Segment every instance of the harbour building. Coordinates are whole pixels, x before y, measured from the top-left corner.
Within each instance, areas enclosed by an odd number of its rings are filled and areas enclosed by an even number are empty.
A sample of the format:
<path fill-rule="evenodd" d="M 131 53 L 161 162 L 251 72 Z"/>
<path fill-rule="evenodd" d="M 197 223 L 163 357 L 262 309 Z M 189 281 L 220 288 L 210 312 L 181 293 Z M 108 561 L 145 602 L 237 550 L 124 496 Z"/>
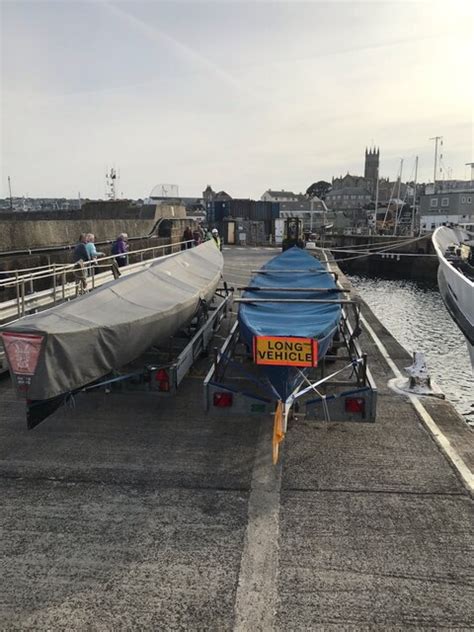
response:
<path fill-rule="evenodd" d="M 420 224 L 421 232 L 430 232 L 440 226 L 448 224 L 474 224 L 474 186 L 472 185 L 462 189 L 452 189 L 440 190 L 420 197 Z M 466 181 L 466 185 L 470 184 Z"/>

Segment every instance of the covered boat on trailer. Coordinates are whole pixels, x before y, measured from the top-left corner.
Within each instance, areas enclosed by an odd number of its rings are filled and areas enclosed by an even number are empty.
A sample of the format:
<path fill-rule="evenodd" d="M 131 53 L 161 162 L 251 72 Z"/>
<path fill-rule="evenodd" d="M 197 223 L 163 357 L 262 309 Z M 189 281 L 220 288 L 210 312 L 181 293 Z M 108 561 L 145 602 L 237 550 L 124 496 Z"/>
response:
<path fill-rule="evenodd" d="M 90 293 L 37 314 L 27 316 L 2 328 L 1 334 L 12 378 L 19 393 L 27 399 L 27 426 L 32 428 L 62 404 L 68 395 L 101 378 L 138 358 L 151 346 L 162 343 L 191 321 L 201 303 L 212 299 L 222 275 L 223 257 L 212 241 L 199 246 L 161 259 L 142 270 L 106 284 Z"/>
<path fill-rule="evenodd" d="M 340 296 L 341 289 L 337 285 L 334 277 L 325 265 L 306 251 L 294 246 L 270 260 L 252 279 L 242 296 L 238 316 L 241 336 L 249 348 L 254 350 L 254 357 L 271 384 L 277 399 L 286 402 L 302 378 L 302 374 L 326 355 L 338 330 L 342 312 Z M 256 346 L 260 339 L 266 345 L 262 352 Z M 284 356 L 287 360 L 286 365 L 279 360 Z M 312 340 L 310 349 L 307 342 Z M 259 354 L 263 354 L 260 363 Z"/>

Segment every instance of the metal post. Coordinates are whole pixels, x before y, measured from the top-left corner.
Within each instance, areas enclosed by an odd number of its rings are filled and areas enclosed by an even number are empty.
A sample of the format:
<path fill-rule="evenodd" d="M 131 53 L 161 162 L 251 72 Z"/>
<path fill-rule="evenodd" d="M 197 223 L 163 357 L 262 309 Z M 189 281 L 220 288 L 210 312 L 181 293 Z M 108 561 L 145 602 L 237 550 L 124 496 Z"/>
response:
<path fill-rule="evenodd" d="M 434 193 L 436 193 L 436 180 L 437 172 L 438 150 L 438 141 L 442 139 L 444 137 L 440 136 L 436 136 L 429 139 L 430 140 L 434 140 L 435 142 L 435 146 L 434 167 L 434 176 L 433 180 L 434 188 Z"/>
<path fill-rule="evenodd" d="M 12 212 L 13 208 L 12 194 L 11 187 L 11 179 L 9 175 L 8 177 L 9 194 L 10 202 L 10 209 Z"/>
<path fill-rule="evenodd" d="M 26 280 L 22 279 L 21 286 L 21 316 L 24 316 L 25 314 L 25 281 Z"/>
<path fill-rule="evenodd" d="M 62 274 L 62 300 L 65 301 L 65 293 L 66 277 L 66 273 L 65 269 L 63 269 Z"/>
<path fill-rule="evenodd" d="M 20 291 L 19 280 L 19 275 L 18 271 L 15 271 L 16 289 L 17 309 L 18 317 L 22 316 L 21 315 Z"/>
<path fill-rule="evenodd" d="M 53 304 L 56 304 L 56 296 L 57 286 L 56 267 L 56 263 L 54 263 L 52 264 L 53 270 Z"/>
<path fill-rule="evenodd" d="M 403 158 L 401 158 L 400 167 L 400 172 L 398 182 L 397 198 L 396 203 L 395 218 L 393 234 L 395 236 L 397 232 L 398 225 L 399 213 L 398 203 L 400 199 L 401 182 L 403 167 L 403 162 L 404 162 Z"/>
<path fill-rule="evenodd" d="M 92 289 L 95 289 L 95 267 L 92 263 L 90 269 L 91 269 L 92 285 Z"/>
<path fill-rule="evenodd" d="M 471 188 L 472 188 L 474 179 L 474 162 L 465 163 L 465 166 L 470 166 L 471 170 L 470 179 Z"/>
<path fill-rule="evenodd" d="M 416 198 L 417 180 L 418 160 L 418 156 L 416 156 L 415 163 L 414 185 L 413 196 L 412 213 L 411 236 L 415 236 L 415 216 Z"/>
<path fill-rule="evenodd" d="M 379 193 L 379 167 L 377 167 L 376 191 L 375 202 L 375 213 L 374 222 L 375 232 L 378 232 L 376 231 L 377 225 L 377 213 L 378 209 Z"/>

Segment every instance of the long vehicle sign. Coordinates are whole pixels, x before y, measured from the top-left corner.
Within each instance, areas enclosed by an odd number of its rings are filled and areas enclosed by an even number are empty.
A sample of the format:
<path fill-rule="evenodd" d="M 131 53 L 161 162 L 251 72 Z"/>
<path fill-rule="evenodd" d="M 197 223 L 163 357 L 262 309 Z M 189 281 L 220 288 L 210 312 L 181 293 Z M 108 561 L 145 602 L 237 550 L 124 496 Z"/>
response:
<path fill-rule="evenodd" d="M 261 365 L 296 366 L 301 367 L 313 367 L 317 366 L 318 354 L 318 345 L 317 340 L 311 338 L 289 337 L 259 336 L 255 336 L 253 340 L 253 347 L 254 363 Z"/>

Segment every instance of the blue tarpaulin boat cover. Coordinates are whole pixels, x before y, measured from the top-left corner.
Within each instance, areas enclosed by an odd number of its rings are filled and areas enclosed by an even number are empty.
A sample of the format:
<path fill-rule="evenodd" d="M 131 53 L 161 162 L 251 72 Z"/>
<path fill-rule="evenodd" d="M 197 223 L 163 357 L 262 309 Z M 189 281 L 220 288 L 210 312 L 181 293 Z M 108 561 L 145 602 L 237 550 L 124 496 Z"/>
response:
<path fill-rule="evenodd" d="M 327 353 L 341 318 L 341 304 L 305 303 L 266 303 L 241 303 L 239 311 L 239 319 L 241 334 L 244 341 L 252 349 L 253 336 L 276 336 L 313 338 L 318 340 L 318 354 L 319 360 Z M 339 300 L 338 292 L 314 291 L 314 288 L 337 289 L 333 276 L 327 272 L 327 267 L 307 251 L 294 247 L 275 257 L 262 267 L 263 273 L 259 273 L 252 279 L 250 287 L 276 288 L 265 292 L 249 289 L 243 294 L 244 298 L 270 299 L 316 299 Z M 264 367 L 264 371 L 281 398 L 285 399 L 292 391 L 298 372 L 288 367 Z M 294 292 L 281 290 L 277 288 L 308 288 L 308 292 Z"/>

